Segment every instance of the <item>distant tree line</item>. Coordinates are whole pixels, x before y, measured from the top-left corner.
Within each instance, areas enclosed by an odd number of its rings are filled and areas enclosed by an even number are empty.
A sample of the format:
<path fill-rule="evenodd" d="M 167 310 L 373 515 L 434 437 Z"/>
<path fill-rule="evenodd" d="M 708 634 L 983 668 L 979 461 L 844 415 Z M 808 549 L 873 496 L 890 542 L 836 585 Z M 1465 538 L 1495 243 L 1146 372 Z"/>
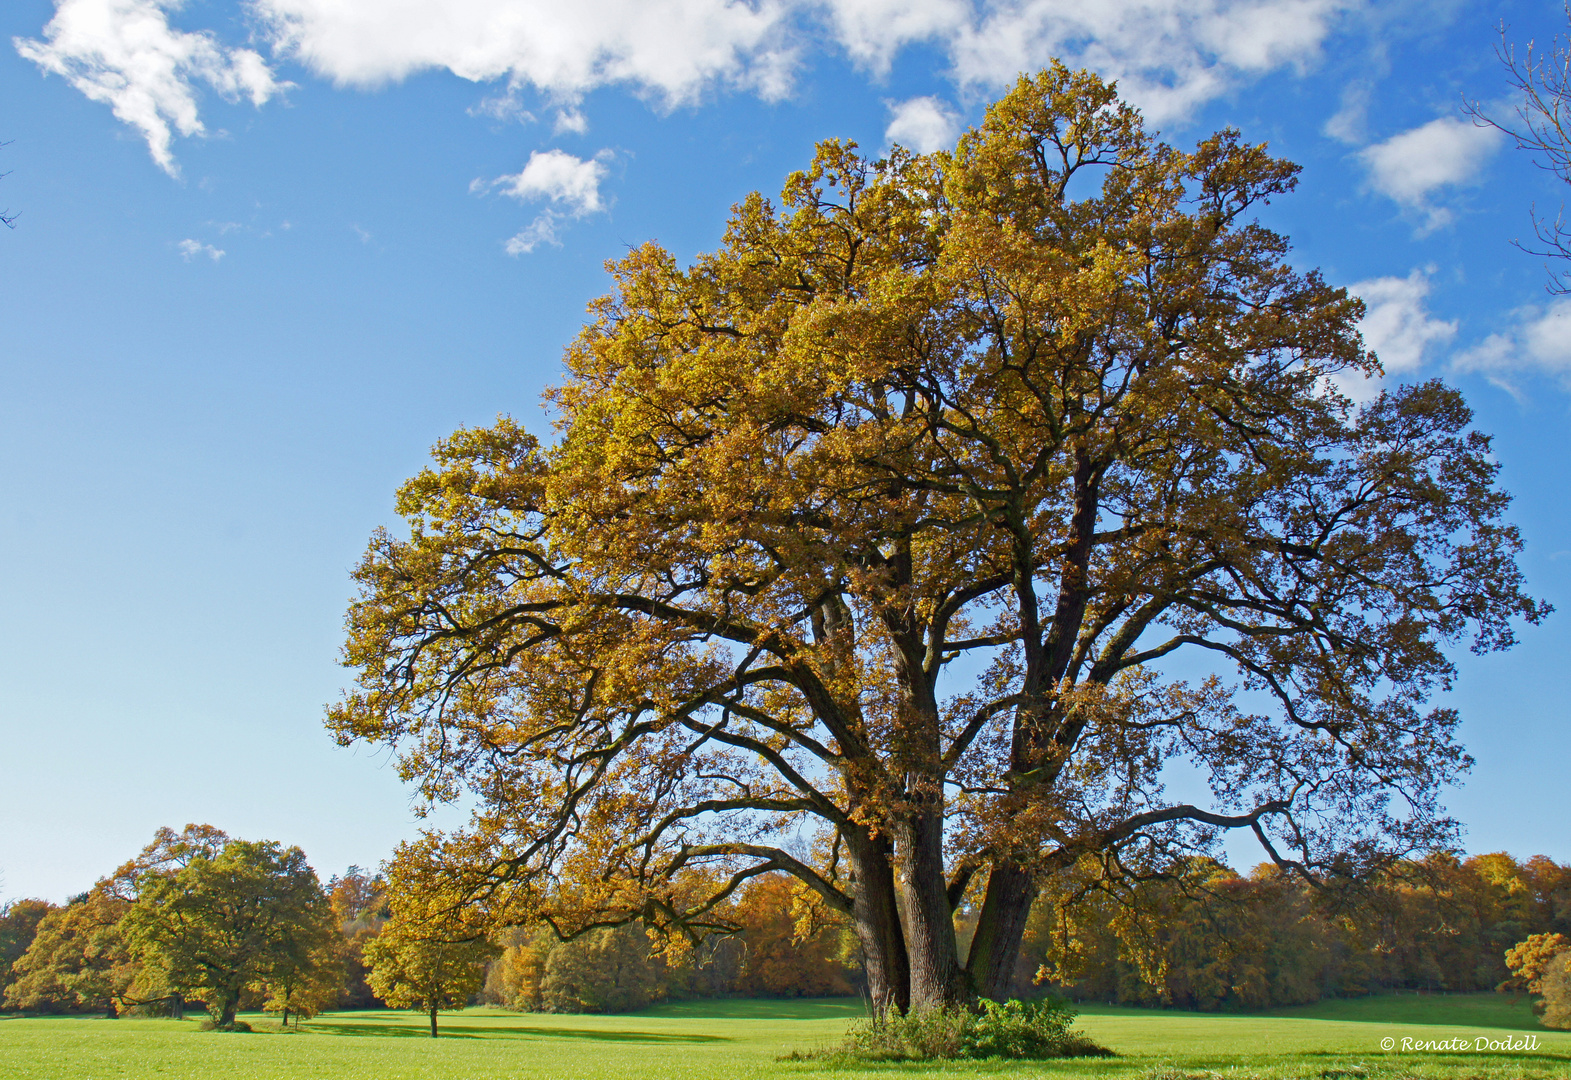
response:
<path fill-rule="evenodd" d="M 494 939 L 463 938 L 382 876 L 356 868 L 321 885 L 298 848 L 232 839 L 213 827 L 192 825 L 179 834 L 164 828 L 139 856 L 64 906 L 24 899 L 0 908 L 0 993 L 8 1009 L 176 1014 L 200 1001 L 216 1026 L 234 1025 L 236 1011 L 268 1008 L 286 1022 L 327 1010 L 389 1006 L 427 1011 L 435 1036 L 439 1011 L 481 1002 L 519 1010 L 566 1013 L 634 1011 L 657 1001 L 708 997 L 837 996 L 866 992 L 856 935 L 848 920 L 795 878 L 771 873 L 750 880 L 713 911 L 714 923 L 734 930 L 697 939 L 652 934 L 639 921 L 603 926 L 562 939 L 548 923 L 513 929 Z M 1314 885 L 1265 865 L 1246 877 L 1213 860 L 1193 860 L 1144 881 L 1117 877 L 1089 862 L 1054 878 L 1033 909 L 1015 969 L 1014 996 L 1053 992 L 1083 1000 L 1203 1010 L 1247 1010 L 1388 991 L 1503 991 L 1538 995 L 1545 1024 L 1571 1028 L 1571 868 L 1540 855 L 1523 861 L 1498 853 L 1462 858 L 1443 853 L 1395 864 L 1372 884 L 1341 890 Z M 954 920 L 962 949 L 976 924 L 974 907 L 963 899 Z"/>
<path fill-rule="evenodd" d="M 848 920 L 822 903 L 818 895 L 793 878 L 773 873 L 752 879 L 719 914 L 741 929 L 733 934 L 709 936 L 695 945 L 683 938 L 651 939 L 640 924 L 601 927 L 563 942 L 546 927 L 513 930 L 505 937 L 503 950 L 490 969 L 485 987 L 486 1000 L 519 1010 L 572 1013 L 633 1011 L 659 1000 L 710 997 L 829 997 L 856 994 L 863 986 L 855 935 Z"/>
<path fill-rule="evenodd" d="M 215 1027 L 233 1027 L 238 1010 L 263 1008 L 280 1014 L 282 1023 L 332 1007 L 372 1003 L 365 989 L 363 941 L 383 920 L 378 883 L 355 870 L 324 888 L 299 847 L 235 839 L 209 825 L 189 825 L 181 832 L 161 828 L 142 853 L 63 906 L 32 899 L 16 901 L 0 911 L 0 987 L 5 1007 L 39 1012 L 99 1011 L 112 1018 L 126 1011 L 179 1016 L 192 1004 L 206 1008 Z"/>
<path fill-rule="evenodd" d="M 394 897 L 385 878 L 356 867 L 322 885 L 299 848 L 234 839 L 210 825 L 189 825 L 180 833 L 163 828 L 139 855 L 64 905 L 23 898 L 0 908 L 0 999 L 6 1008 L 38 1012 L 97 1012 L 107 1015 L 182 1015 L 187 1008 L 205 1007 L 215 1027 L 233 1028 L 237 1012 L 267 1009 L 286 1023 L 326 1010 L 391 1006 L 428 1012 L 435 1036 L 438 1012 L 480 1001 L 517 1009 L 565 1012 L 620 1012 L 665 999 L 731 995 L 835 996 L 856 993 L 859 968 L 850 927 L 795 881 L 776 874 L 750 882 L 724 910 L 740 931 L 694 944 L 652 940 L 641 926 L 606 927 L 562 941 L 544 927 L 511 931 L 500 941 L 446 939 L 440 922 L 422 917 L 417 897 Z"/>
<path fill-rule="evenodd" d="M 1054 880 L 1033 910 L 1016 975 L 1022 983 L 1037 981 L 1078 999 L 1207 1010 L 1252 1009 L 1398 990 L 1439 992 L 1511 989 L 1507 952 L 1534 934 L 1571 934 L 1571 868 L 1540 855 L 1521 862 L 1502 852 L 1464 858 L 1441 854 L 1397 863 L 1371 884 L 1353 890 L 1313 887 L 1268 865 L 1245 877 L 1214 861 L 1197 861 L 1162 879 L 1133 883 L 1109 879 L 1089 866 Z"/>

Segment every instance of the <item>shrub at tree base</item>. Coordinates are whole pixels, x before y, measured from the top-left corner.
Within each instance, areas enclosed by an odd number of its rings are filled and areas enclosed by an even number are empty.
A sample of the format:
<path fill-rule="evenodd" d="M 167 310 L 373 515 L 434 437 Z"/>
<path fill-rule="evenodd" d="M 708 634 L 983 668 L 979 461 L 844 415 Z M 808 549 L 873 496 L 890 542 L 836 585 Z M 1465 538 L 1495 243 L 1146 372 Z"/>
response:
<path fill-rule="evenodd" d="M 1043 1059 L 1113 1055 L 1070 1027 L 1076 1013 L 1066 1001 L 1051 998 L 1032 1001 L 1011 1000 L 1004 1003 L 982 1000 L 976 1010 L 963 1007 L 930 1009 L 903 1015 L 896 1011 L 853 1024 L 844 1043 L 819 1053 L 789 1055 L 788 1060 L 823 1059 L 848 1059 L 862 1061 L 917 1061 L 964 1058 Z"/>
<path fill-rule="evenodd" d="M 200 1023 L 200 1031 L 215 1031 L 235 1033 L 250 1033 L 254 1030 L 249 1023 L 239 1020 L 224 1022 L 209 1017 Z"/>

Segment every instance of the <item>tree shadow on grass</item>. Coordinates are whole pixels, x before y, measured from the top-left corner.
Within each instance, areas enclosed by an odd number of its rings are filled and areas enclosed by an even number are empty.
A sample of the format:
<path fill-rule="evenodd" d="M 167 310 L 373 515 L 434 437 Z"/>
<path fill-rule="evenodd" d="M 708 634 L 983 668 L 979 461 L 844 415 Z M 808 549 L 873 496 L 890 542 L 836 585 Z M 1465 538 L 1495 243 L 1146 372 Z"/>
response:
<path fill-rule="evenodd" d="M 667 1018 L 735 1020 L 798 1020 L 857 1019 L 866 1015 L 865 1005 L 859 997 L 833 999 L 714 999 L 661 1004 L 645 1011 L 645 1015 Z"/>
<path fill-rule="evenodd" d="M 337 1036 L 369 1037 L 430 1038 L 429 1028 L 416 1025 L 402 1025 L 339 1023 L 312 1021 L 309 1025 L 309 1032 Z M 487 1036 L 462 1029 L 441 1028 L 439 1039 L 479 1039 Z"/>
<path fill-rule="evenodd" d="M 709 1043 L 731 1041 L 728 1037 L 702 1034 L 677 1034 L 652 1032 L 509 1025 L 505 1027 L 491 1027 L 481 1032 L 459 1028 L 443 1029 L 438 1037 L 444 1039 L 502 1039 L 532 1037 L 545 1037 L 587 1039 L 597 1041 L 654 1043 L 658 1044 Z M 414 1025 L 398 1025 L 313 1022 L 311 1028 L 316 1032 L 332 1035 L 369 1037 L 402 1037 L 429 1038 L 429 1029 Z"/>

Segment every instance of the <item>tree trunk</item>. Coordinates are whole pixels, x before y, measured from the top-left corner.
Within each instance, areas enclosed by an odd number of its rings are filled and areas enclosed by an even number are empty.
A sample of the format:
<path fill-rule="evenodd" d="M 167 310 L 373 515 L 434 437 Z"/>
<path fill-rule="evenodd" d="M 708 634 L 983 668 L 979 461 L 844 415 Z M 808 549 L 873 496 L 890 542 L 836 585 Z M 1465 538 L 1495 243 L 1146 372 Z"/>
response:
<path fill-rule="evenodd" d="M 217 1026 L 224 1030 L 228 1030 L 232 1028 L 238 1008 L 238 995 L 225 993 L 220 1002 L 220 1014 Z"/>
<path fill-rule="evenodd" d="M 288 1027 L 289 1010 L 286 1005 L 282 1011 L 282 1020 L 281 1025 L 284 1029 Z"/>
<path fill-rule="evenodd" d="M 855 878 L 853 917 L 863 954 L 870 999 L 875 1016 L 883 1016 L 891 1007 L 905 1013 L 911 1005 L 909 963 L 895 891 L 890 848 L 886 841 L 872 839 L 859 832 L 847 834 L 848 852 Z"/>
<path fill-rule="evenodd" d="M 118 1019 L 118 1014 L 116 1004 L 113 997 L 106 998 L 105 1015 L 105 1019 Z"/>
<path fill-rule="evenodd" d="M 995 863 L 990 873 L 984 900 L 967 959 L 967 970 L 972 990 L 981 997 L 1002 1001 L 1008 998 L 1014 977 L 1021 940 L 1037 890 L 1031 875 L 1013 864 Z"/>
<path fill-rule="evenodd" d="M 902 859 L 899 876 L 902 893 L 905 937 L 910 969 L 910 1010 L 916 1012 L 963 1005 L 969 995 L 964 972 L 959 964 L 951 908 L 947 893 L 943 855 L 943 822 L 941 810 L 930 808 L 919 811 L 901 835 Z"/>
<path fill-rule="evenodd" d="M 184 1020 L 184 1010 L 185 1002 L 182 994 L 176 993 L 171 996 L 171 1013 L 174 1018 Z"/>
<path fill-rule="evenodd" d="M 430 1033 L 432 1038 L 438 1038 L 438 1009 L 433 1005 L 429 1010 Z"/>

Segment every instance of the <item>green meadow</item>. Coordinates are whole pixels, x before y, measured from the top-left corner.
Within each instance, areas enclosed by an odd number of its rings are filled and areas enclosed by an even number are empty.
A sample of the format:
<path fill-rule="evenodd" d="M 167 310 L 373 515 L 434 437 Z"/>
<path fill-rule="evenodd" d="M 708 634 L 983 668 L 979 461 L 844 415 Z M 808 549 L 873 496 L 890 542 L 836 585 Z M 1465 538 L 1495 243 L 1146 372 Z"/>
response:
<path fill-rule="evenodd" d="M 1038 1063 L 969 1062 L 934 1065 L 841 1066 L 780 1061 L 781 1055 L 831 1044 L 862 1011 L 859 1001 L 695 1001 L 618 1016 L 540 1015 L 479 1008 L 442 1016 L 443 1037 L 430 1040 L 424 1015 L 395 1011 L 324 1013 L 297 1032 L 280 1033 L 272 1017 L 247 1016 L 258 1029 L 252 1034 L 201 1033 L 196 1021 L 48 1017 L 0 1019 L 0 1077 L 10 1080 L 196 1080 L 213 1076 L 268 1080 L 364 1078 L 407 1080 L 745 1078 L 1019 1076 L 1160 1080 L 1274 1080 L 1278 1078 L 1452 1078 L 1571 1077 L 1571 1035 L 1538 1028 L 1526 1004 L 1489 994 L 1442 997 L 1376 997 L 1243 1016 L 1085 1006 L 1078 1025 L 1119 1057 Z M 1475 1052 L 1475 1039 L 1522 1039 L 1537 1036 L 1537 1049 Z M 1469 1051 L 1402 1051 L 1402 1039 L 1424 1042 L 1463 1040 Z M 1397 1049 L 1381 1051 L 1382 1039 L 1392 1039 Z"/>

